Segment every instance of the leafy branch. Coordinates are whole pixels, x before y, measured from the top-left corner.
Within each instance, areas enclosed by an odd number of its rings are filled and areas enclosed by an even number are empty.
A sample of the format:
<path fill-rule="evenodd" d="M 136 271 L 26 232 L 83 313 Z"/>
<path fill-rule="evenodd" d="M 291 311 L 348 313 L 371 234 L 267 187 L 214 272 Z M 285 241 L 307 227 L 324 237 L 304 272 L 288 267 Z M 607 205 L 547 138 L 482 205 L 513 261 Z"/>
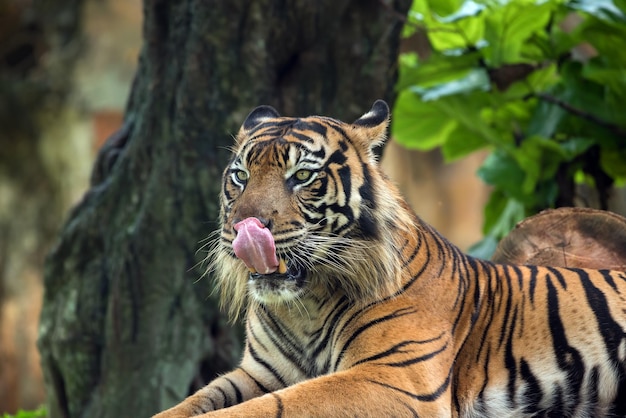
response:
<path fill-rule="evenodd" d="M 601 207 L 605 205 L 612 186 L 626 184 L 626 114 L 622 109 L 626 99 L 626 3 L 607 0 L 518 0 L 514 2 L 495 2 L 487 0 L 415 0 L 405 26 L 405 36 L 426 36 L 430 50 L 426 54 L 411 50 L 400 57 L 399 96 L 395 106 L 392 133 L 396 140 L 407 147 L 424 150 L 440 147 L 446 160 L 453 160 L 483 148 L 491 151 L 477 173 L 493 190 L 485 211 L 485 242 L 494 243 L 511 229 L 516 222 L 543 209 L 563 204 L 585 204 L 585 200 L 578 195 L 578 184 L 585 183 L 596 190 Z"/>

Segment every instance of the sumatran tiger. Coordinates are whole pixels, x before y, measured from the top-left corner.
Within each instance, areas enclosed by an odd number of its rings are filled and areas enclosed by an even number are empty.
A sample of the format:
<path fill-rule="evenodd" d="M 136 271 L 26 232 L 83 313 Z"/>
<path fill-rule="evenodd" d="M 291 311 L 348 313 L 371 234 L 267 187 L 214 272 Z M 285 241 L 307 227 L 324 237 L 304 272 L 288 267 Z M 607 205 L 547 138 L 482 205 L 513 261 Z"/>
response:
<path fill-rule="evenodd" d="M 158 417 L 499 417 L 597 417 L 626 416 L 626 273 L 617 271 L 500 265 L 467 256 L 415 215 L 380 168 L 373 150 L 385 140 L 390 110 L 384 101 L 376 101 L 370 110 L 352 124 L 317 115 L 305 118 L 281 117 L 272 107 L 262 106 L 252 111 L 237 134 L 233 156 L 224 173 L 221 200 L 221 233 L 212 257 L 223 302 L 234 316 L 245 311 L 247 339 L 241 364 Z"/>

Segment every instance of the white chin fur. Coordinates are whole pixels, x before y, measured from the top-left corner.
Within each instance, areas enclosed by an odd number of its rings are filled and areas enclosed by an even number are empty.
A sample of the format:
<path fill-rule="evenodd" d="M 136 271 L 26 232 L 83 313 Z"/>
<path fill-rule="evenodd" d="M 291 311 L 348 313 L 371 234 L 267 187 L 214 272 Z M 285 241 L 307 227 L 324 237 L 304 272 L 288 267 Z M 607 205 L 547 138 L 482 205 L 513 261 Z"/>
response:
<path fill-rule="evenodd" d="M 268 283 L 262 280 L 249 280 L 248 283 L 250 294 L 255 301 L 262 304 L 280 304 L 289 302 L 298 299 L 304 291 L 294 283 L 286 282 L 277 284 L 275 283 Z"/>

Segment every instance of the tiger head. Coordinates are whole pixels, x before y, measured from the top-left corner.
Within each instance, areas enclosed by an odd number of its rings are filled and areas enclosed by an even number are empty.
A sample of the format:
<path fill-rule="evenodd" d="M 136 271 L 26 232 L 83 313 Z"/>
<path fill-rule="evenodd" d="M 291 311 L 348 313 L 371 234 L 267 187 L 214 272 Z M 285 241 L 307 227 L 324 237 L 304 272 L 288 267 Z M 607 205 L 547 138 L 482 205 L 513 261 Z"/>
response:
<path fill-rule="evenodd" d="M 371 300 L 393 292 L 399 287 L 401 278 L 399 231 L 408 229 L 412 219 L 397 191 L 380 170 L 373 149 L 384 142 L 389 121 L 389 109 L 386 103 L 380 100 L 375 102 L 371 110 L 351 124 L 325 117 L 315 116 L 303 118 L 282 117 L 270 106 L 260 106 L 249 114 L 238 133 L 232 159 L 224 172 L 221 199 L 221 237 L 214 251 L 214 265 L 222 292 L 222 301 L 235 316 L 248 301 L 264 304 L 282 304 L 314 294 L 320 296 L 341 293 L 355 302 Z"/>

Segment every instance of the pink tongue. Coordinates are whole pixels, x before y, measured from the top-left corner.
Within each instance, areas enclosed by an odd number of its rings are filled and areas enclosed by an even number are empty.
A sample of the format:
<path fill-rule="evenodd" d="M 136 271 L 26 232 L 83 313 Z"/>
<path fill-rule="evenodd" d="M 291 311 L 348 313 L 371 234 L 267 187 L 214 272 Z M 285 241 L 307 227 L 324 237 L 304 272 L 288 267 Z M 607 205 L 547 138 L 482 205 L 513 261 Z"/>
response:
<path fill-rule="evenodd" d="M 234 225 L 237 235 L 232 244 L 236 256 L 242 260 L 248 268 L 252 268 L 262 274 L 269 274 L 274 272 L 278 269 L 279 262 L 276 255 L 274 239 L 269 229 L 265 228 L 257 218 L 251 217 L 243 220 Z"/>

